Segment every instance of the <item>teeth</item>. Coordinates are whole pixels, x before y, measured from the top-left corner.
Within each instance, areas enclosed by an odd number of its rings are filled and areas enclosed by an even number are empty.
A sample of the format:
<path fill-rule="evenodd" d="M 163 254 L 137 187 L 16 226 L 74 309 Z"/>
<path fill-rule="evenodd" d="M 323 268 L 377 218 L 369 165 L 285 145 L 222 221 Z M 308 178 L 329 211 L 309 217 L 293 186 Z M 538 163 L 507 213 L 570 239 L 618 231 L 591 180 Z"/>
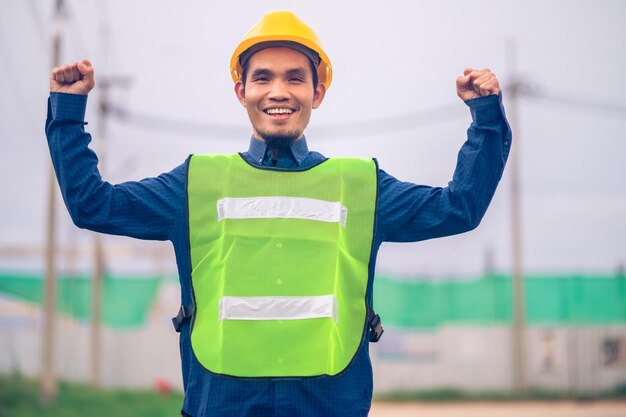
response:
<path fill-rule="evenodd" d="M 266 112 L 266 113 L 271 115 L 278 114 L 291 114 L 293 111 L 291 109 L 283 108 L 271 108 L 264 111 Z"/>

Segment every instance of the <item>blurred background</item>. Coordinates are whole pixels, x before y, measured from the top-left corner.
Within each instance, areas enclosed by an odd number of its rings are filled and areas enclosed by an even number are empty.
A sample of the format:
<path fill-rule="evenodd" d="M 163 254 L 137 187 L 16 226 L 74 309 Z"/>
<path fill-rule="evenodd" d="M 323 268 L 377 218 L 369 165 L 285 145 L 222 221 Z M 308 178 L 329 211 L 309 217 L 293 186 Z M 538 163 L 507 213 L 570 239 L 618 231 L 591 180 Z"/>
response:
<path fill-rule="evenodd" d="M 385 244 L 379 253 L 374 302 L 385 328 L 385 337 L 371 349 L 376 393 L 380 398 L 419 398 L 419 392 L 438 390 L 511 393 L 552 392 L 566 397 L 599 396 L 626 388 L 626 3 L 619 1 L 341 1 L 242 1 L 238 2 L 82 0 L 4 0 L 0 6 L 0 374 L 42 378 L 42 397 L 55 398 L 57 379 L 113 388 L 140 388 L 168 392 L 182 389 L 177 337 L 170 322 L 180 303 L 178 277 L 171 244 L 97 235 L 74 227 L 58 194 L 50 205 L 50 160 L 44 132 L 49 73 L 56 62 L 70 63 L 87 57 L 95 66 L 97 87 L 90 95 L 86 117 L 105 180 L 115 183 L 155 176 L 182 164 L 189 153 L 229 153 L 246 150 L 251 131 L 245 111 L 236 100 L 228 67 L 230 56 L 243 35 L 267 10 L 290 9 L 312 26 L 321 39 L 334 67 L 334 82 L 306 132 L 310 148 L 329 156 L 375 156 L 383 169 L 401 180 L 442 187 L 452 178 L 457 153 L 471 119 L 466 106 L 456 97 L 455 80 L 466 67 L 491 68 L 501 82 L 505 107 L 515 135 L 512 154 L 497 193 L 480 227 L 471 233 L 414 244 Z"/>

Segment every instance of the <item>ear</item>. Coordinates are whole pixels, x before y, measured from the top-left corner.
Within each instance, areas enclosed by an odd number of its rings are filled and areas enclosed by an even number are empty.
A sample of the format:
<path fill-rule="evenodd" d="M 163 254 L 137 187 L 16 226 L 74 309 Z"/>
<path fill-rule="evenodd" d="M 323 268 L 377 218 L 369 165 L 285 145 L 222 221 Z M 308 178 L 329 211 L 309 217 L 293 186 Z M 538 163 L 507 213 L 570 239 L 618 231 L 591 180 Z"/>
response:
<path fill-rule="evenodd" d="M 245 87 L 242 81 L 240 80 L 235 83 L 234 90 L 237 97 L 243 107 L 248 107 L 246 106 L 245 93 Z"/>
<path fill-rule="evenodd" d="M 326 87 L 323 83 L 319 82 L 315 88 L 314 91 L 313 101 L 312 106 L 313 109 L 317 109 L 321 104 L 325 96 L 326 91 Z"/>

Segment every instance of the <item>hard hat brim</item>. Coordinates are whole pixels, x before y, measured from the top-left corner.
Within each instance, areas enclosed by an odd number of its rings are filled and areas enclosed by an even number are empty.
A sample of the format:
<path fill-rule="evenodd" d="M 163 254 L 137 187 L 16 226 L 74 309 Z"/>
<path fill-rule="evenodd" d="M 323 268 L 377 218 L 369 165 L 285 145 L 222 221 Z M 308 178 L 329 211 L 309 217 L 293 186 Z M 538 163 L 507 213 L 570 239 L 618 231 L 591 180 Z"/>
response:
<path fill-rule="evenodd" d="M 325 85 L 328 90 L 332 80 L 332 67 L 329 59 L 325 52 L 316 44 L 305 38 L 295 36 L 273 35 L 267 35 L 265 36 L 259 36 L 246 39 L 238 45 L 230 60 L 230 69 L 233 82 L 238 82 L 242 74 L 242 69 L 239 58 L 242 53 L 251 47 L 265 42 L 286 41 L 294 42 L 303 45 L 319 54 L 320 58 L 320 63 L 317 68 L 319 82 Z"/>

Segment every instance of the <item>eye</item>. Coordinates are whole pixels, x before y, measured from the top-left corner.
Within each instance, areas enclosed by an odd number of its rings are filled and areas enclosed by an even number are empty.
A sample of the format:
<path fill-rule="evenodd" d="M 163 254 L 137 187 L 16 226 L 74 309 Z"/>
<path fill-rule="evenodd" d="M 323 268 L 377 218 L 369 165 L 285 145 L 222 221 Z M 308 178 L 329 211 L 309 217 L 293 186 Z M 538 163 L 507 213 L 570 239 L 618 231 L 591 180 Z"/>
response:
<path fill-rule="evenodd" d="M 291 77 L 289 80 L 289 82 L 295 83 L 299 83 L 304 82 L 303 78 L 299 77 Z"/>
<path fill-rule="evenodd" d="M 269 82 L 269 78 L 264 76 L 261 76 L 253 78 L 253 81 L 256 82 L 261 83 L 265 83 Z"/>

